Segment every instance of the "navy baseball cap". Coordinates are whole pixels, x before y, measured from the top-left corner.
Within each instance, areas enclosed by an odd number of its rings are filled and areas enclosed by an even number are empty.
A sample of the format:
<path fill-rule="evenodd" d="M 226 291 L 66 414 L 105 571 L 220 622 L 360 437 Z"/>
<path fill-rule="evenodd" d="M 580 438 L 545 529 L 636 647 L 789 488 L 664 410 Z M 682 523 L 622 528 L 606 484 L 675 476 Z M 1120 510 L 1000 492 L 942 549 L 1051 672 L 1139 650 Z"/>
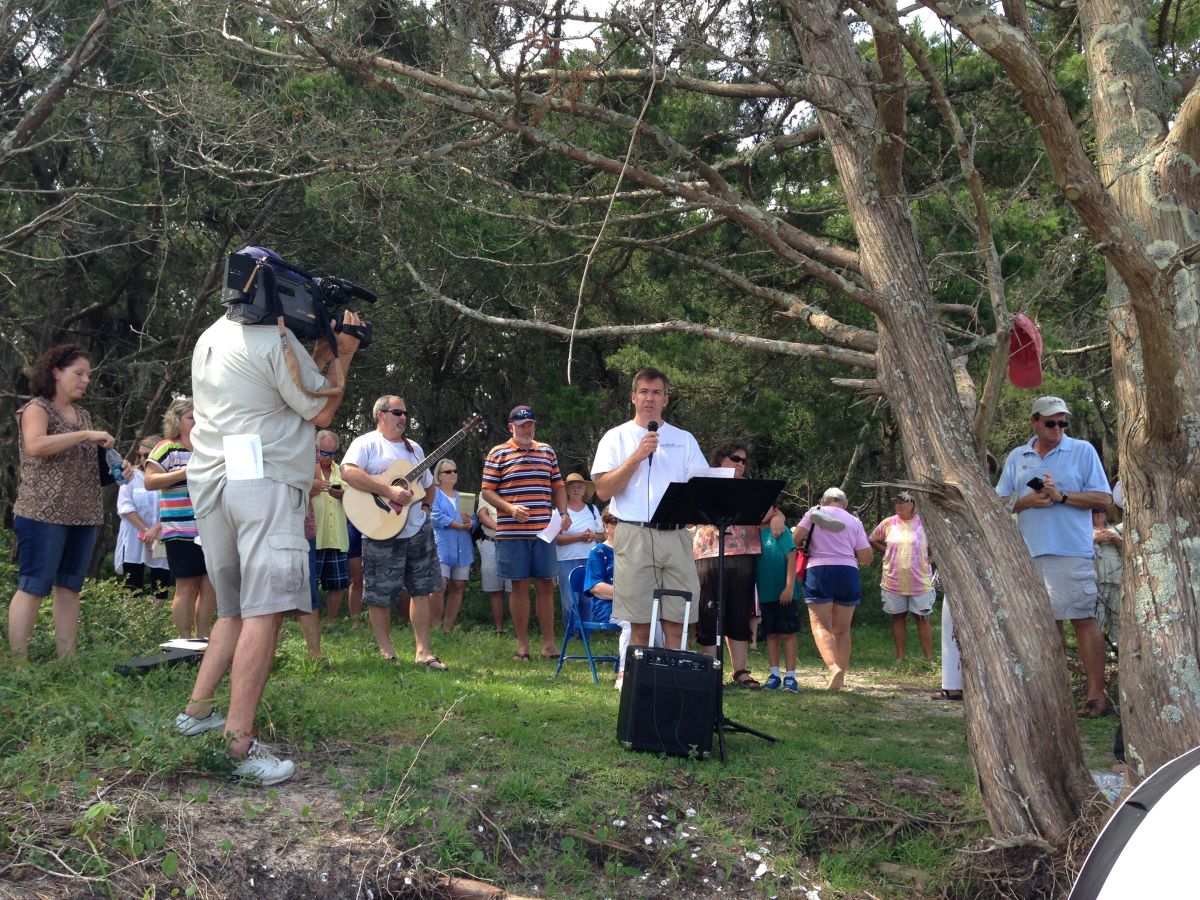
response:
<path fill-rule="evenodd" d="M 528 421 L 536 422 L 536 416 L 533 409 L 527 405 L 518 405 L 511 410 L 508 419 L 509 423 Z"/>

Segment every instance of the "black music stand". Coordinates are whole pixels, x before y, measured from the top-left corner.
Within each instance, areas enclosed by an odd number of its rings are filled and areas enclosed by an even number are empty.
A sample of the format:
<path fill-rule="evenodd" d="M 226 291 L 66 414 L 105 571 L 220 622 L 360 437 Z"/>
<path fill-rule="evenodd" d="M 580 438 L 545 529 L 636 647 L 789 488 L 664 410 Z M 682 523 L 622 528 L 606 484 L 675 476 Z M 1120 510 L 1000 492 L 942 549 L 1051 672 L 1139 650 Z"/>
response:
<path fill-rule="evenodd" d="M 718 529 L 718 578 L 716 636 L 719 659 L 724 659 L 723 631 L 725 612 L 725 546 L 726 528 L 732 525 L 759 525 L 786 485 L 783 480 L 747 479 L 697 477 L 687 481 L 669 484 L 651 519 L 652 523 L 682 525 L 709 524 Z M 725 717 L 723 709 L 724 675 L 719 678 L 714 725 L 717 734 L 721 761 L 727 763 L 725 730 L 749 734 L 773 743 L 777 738 Z"/>

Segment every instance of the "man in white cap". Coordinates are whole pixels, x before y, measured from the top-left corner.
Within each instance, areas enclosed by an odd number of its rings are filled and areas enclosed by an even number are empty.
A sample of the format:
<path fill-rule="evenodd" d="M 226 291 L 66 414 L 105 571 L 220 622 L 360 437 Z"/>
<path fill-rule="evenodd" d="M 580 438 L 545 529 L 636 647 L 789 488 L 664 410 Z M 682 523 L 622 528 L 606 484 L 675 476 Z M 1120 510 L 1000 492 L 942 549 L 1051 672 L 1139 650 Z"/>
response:
<path fill-rule="evenodd" d="M 1030 441 L 1014 449 L 1007 457 L 996 491 L 999 496 L 1010 498 L 1010 509 L 1017 514 L 1020 531 L 1050 596 L 1052 610 L 1061 635 L 1066 619 L 1073 625 L 1087 682 L 1087 698 L 1080 715 L 1094 719 L 1108 712 L 1104 688 L 1105 647 L 1095 616 L 1098 590 L 1093 565 L 1094 552 L 1091 510 L 1110 505 L 1109 483 L 1093 445 L 1065 435 L 1070 413 L 1061 397 L 1039 397 L 1032 406 L 1031 419 L 1034 434 Z"/>

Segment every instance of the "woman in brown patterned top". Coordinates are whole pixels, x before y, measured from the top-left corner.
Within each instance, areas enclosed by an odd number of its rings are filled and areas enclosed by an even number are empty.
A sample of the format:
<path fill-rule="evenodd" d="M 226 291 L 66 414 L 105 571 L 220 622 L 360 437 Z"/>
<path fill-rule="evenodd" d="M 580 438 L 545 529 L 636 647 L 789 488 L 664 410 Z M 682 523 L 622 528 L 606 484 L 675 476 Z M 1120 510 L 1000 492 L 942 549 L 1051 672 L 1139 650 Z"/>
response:
<path fill-rule="evenodd" d="M 13 516 L 19 551 L 19 583 L 9 608 L 8 636 L 13 655 L 24 660 L 42 600 L 53 592 L 53 614 L 57 655 L 61 658 L 75 653 L 80 607 L 80 592 L 99 527 L 104 517 L 96 448 L 114 446 L 113 435 L 93 429 L 88 412 L 75 404 L 87 390 L 92 368 L 86 351 L 77 344 L 64 344 L 46 351 L 35 363 L 31 374 L 32 400 L 19 409 L 20 482 Z M 124 462 L 125 477 L 130 477 L 129 463 Z"/>

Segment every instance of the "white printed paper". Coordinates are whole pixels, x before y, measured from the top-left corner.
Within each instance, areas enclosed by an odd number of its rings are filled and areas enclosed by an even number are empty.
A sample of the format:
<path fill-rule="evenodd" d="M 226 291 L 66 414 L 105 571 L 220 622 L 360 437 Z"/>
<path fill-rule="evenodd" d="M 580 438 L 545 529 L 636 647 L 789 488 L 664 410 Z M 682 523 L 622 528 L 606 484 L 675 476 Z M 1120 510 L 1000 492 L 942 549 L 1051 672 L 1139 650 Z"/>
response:
<path fill-rule="evenodd" d="M 176 649 L 197 651 L 204 652 L 207 648 L 209 642 L 183 638 L 176 638 L 171 640 L 164 642 L 159 645 L 161 649 L 168 650 Z"/>
<path fill-rule="evenodd" d="M 562 518 L 557 509 L 552 510 L 550 522 L 547 525 L 538 535 L 539 538 L 547 543 L 552 543 L 555 539 L 562 529 Z"/>
<path fill-rule="evenodd" d="M 720 467 L 694 466 L 688 469 L 687 476 L 689 480 L 698 477 L 725 478 L 734 478 L 736 470 L 732 468 Z"/>
<path fill-rule="evenodd" d="M 227 479 L 231 481 L 260 479 L 264 477 L 263 459 L 261 437 L 256 434 L 226 435 L 223 440 Z"/>

